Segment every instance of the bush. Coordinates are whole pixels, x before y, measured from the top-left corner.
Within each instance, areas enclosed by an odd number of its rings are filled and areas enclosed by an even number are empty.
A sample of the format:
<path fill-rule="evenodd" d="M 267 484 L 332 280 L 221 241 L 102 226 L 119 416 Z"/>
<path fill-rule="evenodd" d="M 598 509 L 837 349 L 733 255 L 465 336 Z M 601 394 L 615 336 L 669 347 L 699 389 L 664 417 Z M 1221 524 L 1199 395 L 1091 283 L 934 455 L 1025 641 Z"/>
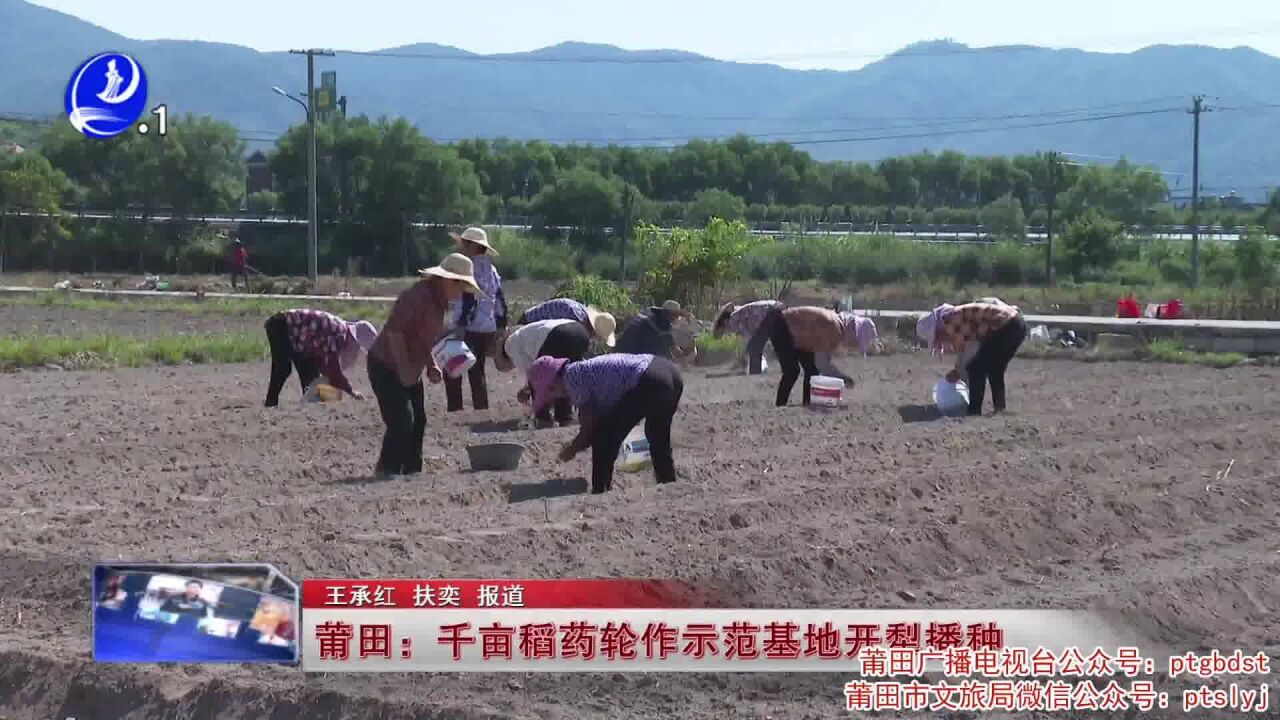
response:
<path fill-rule="evenodd" d="M 561 298 L 570 298 L 620 317 L 636 312 L 636 303 L 623 287 L 611 281 L 588 275 L 578 275 L 558 286 L 552 297 Z"/>
<path fill-rule="evenodd" d="M 560 242 L 550 242 L 520 234 L 503 232 L 493 240 L 500 253 L 495 259 L 495 263 L 505 280 L 529 279 L 545 281 L 559 281 L 575 275 L 575 257 L 568 245 Z"/>

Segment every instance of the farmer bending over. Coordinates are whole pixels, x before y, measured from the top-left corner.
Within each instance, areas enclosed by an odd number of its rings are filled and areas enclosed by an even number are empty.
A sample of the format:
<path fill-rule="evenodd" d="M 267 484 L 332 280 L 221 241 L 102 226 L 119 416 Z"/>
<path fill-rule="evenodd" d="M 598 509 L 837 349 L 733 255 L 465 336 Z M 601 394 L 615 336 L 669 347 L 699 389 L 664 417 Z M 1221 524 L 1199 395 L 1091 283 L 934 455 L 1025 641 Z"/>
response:
<path fill-rule="evenodd" d="M 565 319 L 578 321 L 598 340 L 608 347 L 614 347 L 616 343 L 616 321 L 613 315 L 568 298 L 554 298 L 529 308 L 518 318 L 518 324 L 523 325 L 539 321 Z"/>
<path fill-rule="evenodd" d="M 849 312 L 839 312 L 811 306 L 782 309 L 772 309 L 764 319 L 774 351 L 778 358 L 782 373 L 777 392 L 776 405 L 780 407 L 787 405 L 796 380 L 803 370 L 802 405 L 810 405 L 812 376 L 821 374 L 842 379 L 848 387 L 853 385 L 853 379 L 837 368 L 832 361 L 832 354 L 842 346 L 856 346 L 864 355 L 868 353 L 877 336 L 876 326 L 869 318 Z"/>
<path fill-rule="evenodd" d="M 377 330 L 371 323 L 364 321 L 350 323 L 335 315 L 320 310 L 294 309 L 272 315 L 264 324 L 272 357 L 271 374 L 265 402 L 266 407 L 278 407 L 279 395 L 292 370 L 296 369 L 303 392 L 322 374 L 333 387 L 358 399 L 364 397 L 353 389 L 343 371 L 353 367 L 361 352 L 369 352 L 377 335 Z"/>
<path fill-rule="evenodd" d="M 589 351 L 592 337 L 591 332 L 580 323 L 573 320 L 558 319 L 538 321 L 518 327 L 508 333 L 499 336 L 494 357 L 494 365 L 500 372 L 508 372 L 514 368 L 519 372 L 521 377 L 527 377 L 529 369 L 539 357 L 549 357 L 577 361 L 584 359 Z M 555 421 L 562 426 L 568 426 L 572 420 L 572 406 L 567 396 L 554 399 Z M 536 417 L 537 426 L 546 427 L 552 424 L 552 406 L 547 406 Z M 527 384 L 518 392 L 519 402 L 528 402 L 531 396 L 531 390 Z"/>
<path fill-rule="evenodd" d="M 753 375 L 762 373 L 763 351 L 765 344 L 769 342 L 769 329 L 764 321 L 771 310 L 783 310 L 786 306 L 779 301 L 763 300 L 739 306 L 732 303 L 726 303 L 721 309 L 713 327 L 713 334 L 717 339 L 727 333 L 733 333 L 747 341 L 745 351 L 748 362 L 748 372 Z"/>
<path fill-rule="evenodd" d="M 939 353 L 949 349 L 958 354 L 955 365 L 945 378 L 952 383 L 966 379 L 969 387 L 969 416 L 981 415 L 986 383 L 990 382 L 993 406 L 997 413 L 1006 410 L 1005 371 L 1027 335 L 1027 327 L 1019 308 L 1002 303 L 971 303 L 958 306 L 943 304 L 917 320 L 917 334 L 932 352 Z"/>
<path fill-rule="evenodd" d="M 660 484 L 676 481 L 671 442 L 671 426 L 683 392 L 683 381 L 679 369 L 672 361 L 650 355 L 612 353 L 577 362 L 548 357 L 538 358 L 527 372 L 535 414 L 542 411 L 558 398 L 566 396 L 579 413 L 580 429 L 576 437 L 560 451 L 559 459 L 566 463 L 588 447 L 592 452 L 592 493 L 602 493 L 611 489 L 615 462 L 625 438 L 640 421 L 644 420 L 655 477 Z"/>

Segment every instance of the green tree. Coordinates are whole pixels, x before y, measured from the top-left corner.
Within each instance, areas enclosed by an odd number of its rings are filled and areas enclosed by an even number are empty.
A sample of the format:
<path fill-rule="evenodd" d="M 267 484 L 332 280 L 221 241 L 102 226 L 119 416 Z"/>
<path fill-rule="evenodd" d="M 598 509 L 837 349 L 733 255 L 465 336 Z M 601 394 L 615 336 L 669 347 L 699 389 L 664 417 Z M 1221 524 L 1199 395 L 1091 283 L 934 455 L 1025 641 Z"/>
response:
<path fill-rule="evenodd" d="M 1108 267 L 1115 260 L 1118 243 L 1123 234 L 1123 226 L 1119 222 L 1106 219 L 1096 210 L 1091 210 L 1069 222 L 1061 236 L 1062 255 L 1076 280 L 1080 280 L 1088 269 Z"/>
<path fill-rule="evenodd" d="M 1026 219 L 1021 203 L 1009 193 L 987 205 L 981 212 L 981 221 L 986 227 L 988 232 L 993 236 L 1000 239 L 1025 240 Z"/>
<path fill-rule="evenodd" d="M 636 245 L 648 268 L 642 277 L 638 293 L 641 298 L 652 301 L 674 299 L 693 306 L 703 306 L 710 298 L 717 297 L 727 283 L 739 278 L 743 268 L 743 261 L 752 239 L 746 224 L 714 219 L 705 228 L 693 230 L 680 228 L 667 232 L 651 225 L 643 225 L 638 230 Z"/>
<path fill-rule="evenodd" d="M 1276 277 L 1276 254 L 1273 242 L 1268 239 L 1264 230 L 1260 228 L 1249 228 L 1233 245 L 1232 250 L 1236 267 L 1236 274 L 1247 290 L 1256 295 L 1265 289 L 1274 285 Z"/>
<path fill-rule="evenodd" d="M 11 155 L 0 155 L 0 208 L 19 208 L 38 213 L 50 213 L 51 217 L 10 218 L 6 215 L 0 221 L 0 271 L 4 270 L 6 258 L 11 247 L 8 235 L 12 232 L 19 237 L 12 249 L 25 256 L 44 255 L 50 259 L 68 235 L 58 214 L 63 197 L 69 189 L 70 184 L 65 174 L 53 167 L 45 156 L 32 151 Z M 21 225 L 26 225 L 24 234 Z"/>
<path fill-rule="evenodd" d="M 533 201 L 533 209 L 547 225 L 575 225 L 588 232 L 598 231 L 617 222 L 621 213 L 623 183 L 616 178 L 610 179 L 593 170 L 578 167 L 561 174 L 552 185 L 542 190 Z"/>
<path fill-rule="evenodd" d="M 727 191 L 715 188 L 698 191 L 686 211 L 686 220 L 691 226 L 703 227 L 713 219 L 717 218 L 730 221 L 736 221 L 741 220 L 745 217 L 747 208 L 743 199 Z"/>

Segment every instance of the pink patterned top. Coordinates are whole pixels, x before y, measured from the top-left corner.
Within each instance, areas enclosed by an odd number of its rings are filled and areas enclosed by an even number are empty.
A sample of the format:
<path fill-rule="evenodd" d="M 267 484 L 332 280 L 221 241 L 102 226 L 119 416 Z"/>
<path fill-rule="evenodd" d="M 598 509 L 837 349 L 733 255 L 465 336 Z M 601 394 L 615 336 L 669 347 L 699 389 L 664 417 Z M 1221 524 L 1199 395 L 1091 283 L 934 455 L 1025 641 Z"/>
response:
<path fill-rule="evenodd" d="M 324 311 L 308 309 L 293 309 L 285 312 L 285 320 L 288 330 L 290 343 L 294 351 L 313 359 L 320 365 L 320 370 L 336 388 L 350 394 L 354 392 L 341 367 L 340 357 L 348 342 L 354 342 L 350 335 L 347 324 L 343 319 Z"/>

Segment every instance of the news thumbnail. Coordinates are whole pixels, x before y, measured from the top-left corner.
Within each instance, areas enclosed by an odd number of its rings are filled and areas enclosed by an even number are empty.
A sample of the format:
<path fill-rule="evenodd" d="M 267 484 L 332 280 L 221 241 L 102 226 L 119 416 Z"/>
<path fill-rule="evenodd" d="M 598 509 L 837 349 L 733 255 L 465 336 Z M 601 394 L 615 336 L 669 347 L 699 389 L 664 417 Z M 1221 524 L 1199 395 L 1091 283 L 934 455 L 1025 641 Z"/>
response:
<path fill-rule="evenodd" d="M 96 662 L 148 663 L 180 662 L 189 663 L 297 663 L 298 655 L 299 594 L 296 584 L 269 565 L 96 565 L 93 580 L 93 651 Z"/>

